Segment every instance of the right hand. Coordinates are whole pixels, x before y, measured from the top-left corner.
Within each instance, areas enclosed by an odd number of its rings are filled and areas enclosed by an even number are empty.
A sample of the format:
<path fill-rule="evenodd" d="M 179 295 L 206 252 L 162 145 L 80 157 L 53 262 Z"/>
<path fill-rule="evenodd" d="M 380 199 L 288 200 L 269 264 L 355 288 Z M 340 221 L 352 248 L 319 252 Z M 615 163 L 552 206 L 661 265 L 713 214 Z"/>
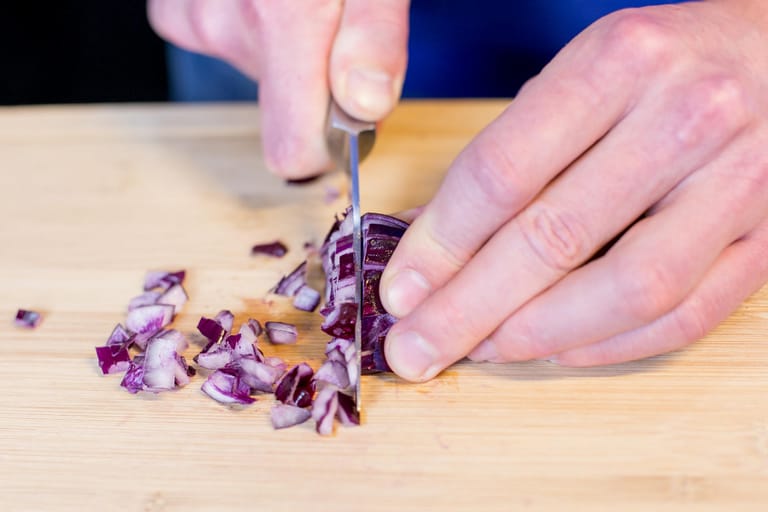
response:
<path fill-rule="evenodd" d="M 259 82 L 259 96 L 265 160 L 272 171 L 287 179 L 297 179 L 315 175 L 330 168 L 331 162 L 325 143 L 324 129 L 330 93 L 347 113 L 367 121 L 379 121 L 391 111 L 399 98 L 406 68 L 409 0 L 305 0 L 300 2 L 279 0 L 148 0 L 149 21 L 157 33 L 180 47 L 226 60 Z"/>

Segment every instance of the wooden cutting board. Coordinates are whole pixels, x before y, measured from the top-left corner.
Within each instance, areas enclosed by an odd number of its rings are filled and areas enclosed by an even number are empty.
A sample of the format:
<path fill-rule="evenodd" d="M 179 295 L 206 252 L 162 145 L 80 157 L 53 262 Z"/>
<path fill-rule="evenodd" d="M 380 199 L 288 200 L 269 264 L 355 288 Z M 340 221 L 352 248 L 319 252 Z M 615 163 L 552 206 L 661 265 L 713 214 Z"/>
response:
<path fill-rule="evenodd" d="M 319 316 L 294 311 L 288 304 L 264 302 L 266 290 L 304 258 L 303 242 L 321 239 L 344 201 L 326 204 L 326 193 L 339 182 L 334 176 L 305 187 L 288 186 L 265 171 L 259 147 L 259 113 L 253 106 L 109 106 L 9 108 L 0 111 L 0 429 L 0 511 L 182 511 L 553 510 L 765 510 L 768 506 L 768 288 L 757 294 L 709 336 L 685 351 L 636 363 L 575 371 L 540 362 L 504 365 L 458 364 L 430 383 L 413 386 L 388 375 L 364 378 L 365 415 L 363 427 L 339 429 L 333 438 L 317 437 L 311 425 L 273 432 L 268 419 L 271 397 L 239 410 L 221 406 L 200 393 L 201 377 L 177 393 L 132 396 L 119 387 L 120 376 L 100 376 L 93 350 L 124 317 L 128 299 L 139 292 L 146 269 L 187 269 L 190 298 L 174 325 L 191 334 L 199 317 L 229 307 L 238 318 L 283 319 L 297 323 L 302 334 L 296 347 L 265 347 L 265 351 L 293 361 L 319 362 L 326 338 L 318 330 Z M 404 103 L 381 129 L 378 144 L 363 170 L 363 210 L 394 212 L 427 201 L 448 164 L 475 133 L 503 109 L 502 102 Z M 249 256 L 252 243 L 283 239 L 292 250 L 280 261 Z M 40 309 L 45 317 L 39 328 L 30 332 L 11 325 L 17 307 Z"/>

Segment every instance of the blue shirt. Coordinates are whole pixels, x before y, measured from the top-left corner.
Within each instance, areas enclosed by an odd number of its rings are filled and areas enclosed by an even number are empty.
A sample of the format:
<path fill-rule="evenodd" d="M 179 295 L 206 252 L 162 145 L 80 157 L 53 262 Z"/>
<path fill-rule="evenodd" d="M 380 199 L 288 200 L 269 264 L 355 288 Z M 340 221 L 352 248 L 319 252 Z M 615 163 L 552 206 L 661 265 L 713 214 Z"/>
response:
<path fill-rule="evenodd" d="M 606 14 L 625 7 L 636 7 L 676 2 L 645 0 L 412 0 L 410 17 L 409 64 L 403 91 L 403 97 L 511 97 L 527 79 L 535 75 L 571 39 L 589 25 Z M 168 59 L 172 99 L 184 101 L 207 100 L 233 100 L 256 99 L 257 86 L 222 62 L 170 47 Z"/>

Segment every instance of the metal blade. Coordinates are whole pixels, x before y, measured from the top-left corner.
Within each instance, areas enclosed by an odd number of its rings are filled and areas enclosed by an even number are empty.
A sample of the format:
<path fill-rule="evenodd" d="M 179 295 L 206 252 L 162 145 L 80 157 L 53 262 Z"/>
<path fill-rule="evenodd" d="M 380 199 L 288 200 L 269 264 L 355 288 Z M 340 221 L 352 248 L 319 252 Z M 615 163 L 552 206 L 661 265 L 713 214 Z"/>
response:
<path fill-rule="evenodd" d="M 363 274 L 362 270 L 363 254 L 363 249 L 360 202 L 359 161 L 366 156 L 372 147 L 375 139 L 375 124 L 354 119 L 345 113 L 333 100 L 330 105 L 328 142 L 330 151 L 339 164 L 348 172 L 351 180 L 350 195 L 352 205 L 351 214 L 353 218 L 353 250 L 355 277 L 355 299 L 357 306 L 354 341 L 357 355 L 357 376 L 355 388 L 355 402 L 358 413 L 361 409 L 361 369 L 363 286 Z"/>

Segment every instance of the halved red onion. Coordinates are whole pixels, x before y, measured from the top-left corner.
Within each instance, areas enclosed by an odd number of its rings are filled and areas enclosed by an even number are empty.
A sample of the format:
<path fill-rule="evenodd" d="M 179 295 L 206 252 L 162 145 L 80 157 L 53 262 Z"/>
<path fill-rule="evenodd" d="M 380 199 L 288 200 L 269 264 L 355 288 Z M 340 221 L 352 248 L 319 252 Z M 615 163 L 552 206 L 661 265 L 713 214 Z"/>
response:
<path fill-rule="evenodd" d="M 14 322 L 16 326 L 25 328 L 32 329 L 38 326 L 41 319 L 40 313 L 35 311 L 22 309 L 18 309 L 15 318 Z"/>
<path fill-rule="evenodd" d="M 245 405 L 253 403 L 255 399 L 249 395 L 251 389 L 237 375 L 226 371 L 218 370 L 209 375 L 202 387 L 202 391 L 215 400 L 224 404 L 241 404 Z"/>
<path fill-rule="evenodd" d="M 254 245 L 251 250 L 251 254 L 254 255 L 261 254 L 276 258 L 283 257 L 287 252 L 287 248 L 279 239 L 269 243 L 265 243 Z"/>
<path fill-rule="evenodd" d="M 265 332 L 270 342 L 274 344 L 292 344 L 296 343 L 298 334 L 296 326 L 292 324 L 281 322 L 270 321 L 265 323 Z"/>
<path fill-rule="evenodd" d="M 131 359 L 127 348 L 123 345 L 107 345 L 95 348 L 98 363 L 104 375 L 114 373 L 124 372 L 130 367 Z"/>
<path fill-rule="evenodd" d="M 304 284 L 298 290 L 294 297 L 293 306 L 297 309 L 304 311 L 310 312 L 315 310 L 320 302 L 321 296 L 319 292 L 308 285 Z"/>
<path fill-rule="evenodd" d="M 271 421 L 274 429 L 281 429 L 297 425 L 305 422 L 310 418 L 312 413 L 309 409 L 303 408 L 296 406 L 279 403 L 273 406 L 270 411 Z"/>
<path fill-rule="evenodd" d="M 372 373 L 389 370 L 384 354 L 383 345 L 388 330 L 397 320 L 385 311 L 379 297 L 378 290 L 381 274 L 408 225 L 399 219 L 379 214 L 369 213 L 362 216 L 363 244 L 363 301 L 361 369 L 363 373 Z M 320 312 L 326 317 L 320 329 L 337 338 L 353 339 L 356 319 L 356 305 L 354 301 L 354 289 L 355 281 L 351 237 L 352 231 L 351 216 L 347 215 L 341 221 L 337 219 L 321 250 L 323 268 L 326 274 L 326 304 Z"/>

